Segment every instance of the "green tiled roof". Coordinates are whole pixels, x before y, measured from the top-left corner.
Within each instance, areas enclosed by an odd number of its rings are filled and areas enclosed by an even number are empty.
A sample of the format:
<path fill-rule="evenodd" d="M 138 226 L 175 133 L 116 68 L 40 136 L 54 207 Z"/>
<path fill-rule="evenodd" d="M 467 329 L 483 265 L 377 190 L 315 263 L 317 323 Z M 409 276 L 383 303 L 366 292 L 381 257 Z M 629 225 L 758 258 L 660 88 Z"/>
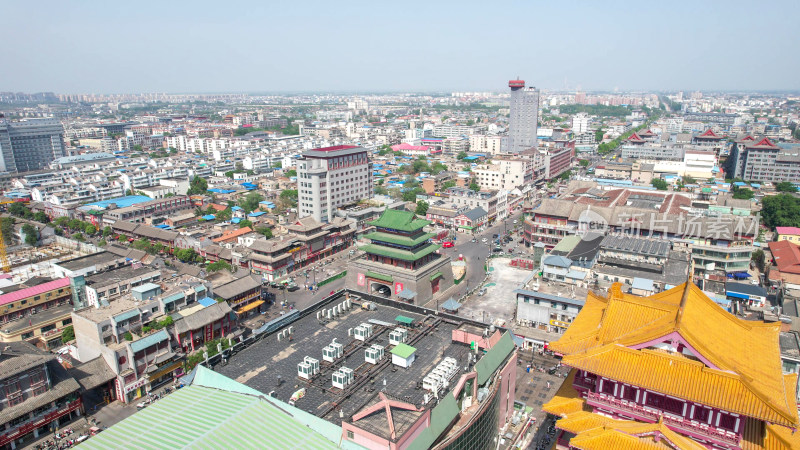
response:
<path fill-rule="evenodd" d="M 368 224 L 381 228 L 392 229 L 402 231 L 416 231 L 431 223 L 430 221 L 416 218 L 413 212 L 402 210 L 387 209 L 377 220 L 368 222 Z"/>
<path fill-rule="evenodd" d="M 440 271 L 438 271 L 436 272 L 430 276 L 430 280 L 433 281 L 437 279 L 438 278 L 443 276 L 443 273 Z"/>
<path fill-rule="evenodd" d="M 433 233 L 425 233 L 416 238 L 412 238 L 383 232 L 372 232 L 362 237 L 367 239 L 405 246 L 409 247 L 413 247 L 428 240 L 436 235 Z"/>
<path fill-rule="evenodd" d="M 515 345 L 509 332 L 506 332 L 501 338 L 478 362 L 475 367 L 477 372 L 478 385 L 484 385 L 491 376 L 514 349 Z"/>
<path fill-rule="evenodd" d="M 131 318 L 139 316 L 140 312 L 137 308 L 132 309 L 132 310 L 113 316 L 113 320 L 118 323 Z"/>
<path fill-rule="evenodd" d="M 437 250 L 442 247 L 436 244 L 431 244 L 422 247 L 413 252 L 411 251 L 399 249 L 372 244 L 369 244 L 361 247 L 365 252 L 382 256 L 394 258 L 406 261 L 415 261 Z"/>
<path fill-rule="evenodd" d="M 366 276 L 372 278 L 388 282 L 393 282 L 393 277 L 388 275 L 386 275 L 371 271 L 367 271 Z"/>
<path fill-rule="evenodd" d="M 390 352 L 391 353 L 405 359 L 409 358 L 417 349 L 404 343 L 400 343 L 394 347 Z"/>
<path fill-rule="evenodd" d="M 164 304 L 169 303 L 186 298 L 183 292 L 178 292 L 180 293 L 173 294 L 163 298 L 162 301 Z"/>
<path fill-rule="evenodd" d="M 254 396 L 205 387 L 192 385 L 179 390 L 111 427 L 81 444 L 81 448 L 94 449 L 123 448 L 162 449 L 194 448 L 203 449 L 238 448 L 252 448 L 267 445 L 274 448 L 314 449 L 336 449 L 337 445 L 267 401 Z"/>
<path fill-rule="evenodd" d="M 134 353 L 141 351 L 151 346 L 161 342 L 170 338 L 165 328 L 155 333 L 151 334 L 131 343 L 131 348 Z"/>
<path fill-rule="evenodd" d="M 460 409 L 454 397 L 452 392 L 448 392 L 439 402 L 431 412 L 431 417 L 430 426 L 424 429 L 411 443 L 408 448 L 411 450 L 425 450 L 429 448 L 449 426 L 459 413 Z"/>

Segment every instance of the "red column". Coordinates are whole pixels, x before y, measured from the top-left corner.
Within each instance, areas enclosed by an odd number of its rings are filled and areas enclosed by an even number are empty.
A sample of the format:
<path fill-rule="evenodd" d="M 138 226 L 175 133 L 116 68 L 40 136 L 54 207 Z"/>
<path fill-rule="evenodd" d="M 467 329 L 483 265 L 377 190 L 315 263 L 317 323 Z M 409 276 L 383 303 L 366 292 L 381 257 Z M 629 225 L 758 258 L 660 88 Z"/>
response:
<path fill-rule="evenodd" d="M 192 351 L 195 351 L 195 347 L 193 335 L 193 331 L 194 330 L 190 331 L 190 339 L 191 343 Z"/>

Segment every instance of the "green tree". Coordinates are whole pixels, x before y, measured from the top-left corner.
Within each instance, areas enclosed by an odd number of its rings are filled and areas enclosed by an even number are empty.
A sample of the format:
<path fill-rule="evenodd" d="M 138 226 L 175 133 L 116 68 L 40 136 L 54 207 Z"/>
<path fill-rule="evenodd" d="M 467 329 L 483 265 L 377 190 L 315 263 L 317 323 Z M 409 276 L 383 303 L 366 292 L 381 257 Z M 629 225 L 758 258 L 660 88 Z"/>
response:
<path fill-rule="evenodd" d="M 447 166 L 442 163 L 438 161 L 435 161 L 434 163 L 430 165 L 430 172 L 435 175 L 445 171 L 447 170 Z"/>
<path fill-rule="evenodd" d="M 282 162 L 280 161 L 278 161 L 273 164 L 272 165 L 273 168 L 277 169 L 281 169 L 282 167 Z"/>
<path fill-rule="evenodd" d="M 108 237 L 112 235 L 113 233 L 113 231 L 110 226 L 107 226 L 103 228 L 103 232 L 102 233 L 103 237 Z"/>
<path fill-rule="evenodd" d="M 68 221 L 68 226 L 72 231 L 83 230 L 84 227 L 83 222 L 77 219 L 72 219 Z"/>
<path fill-rule="evenodd" d="M 759 270 L 761 272 L 765 272 L 765 255 L 763 250 L 759 249 L 752 253 L 751 259 Z"/>
<path fill-rule="evenodd" d="M 749 200 L 753 198 L 754 194 L 752 190 L 747 188 L 734 188 L 733 197 L 735 199 L 740 199 Z"/>
<path fill-rule="evenodd" d="M 579 161 L 579 165 L 583 167 L 587 167 L 590 163 L 590 161 L 586 159 L 580 159 Z"/>
<path fill-rule="evenodd" d="M 249 213 L 258 209 L 260 202 L 264 200 L 263 196 L 257 192 L 250 192 L 241 200 L 239 205 L 248 213 Z"/>
<path fill-rule="evenodd" d="M 602 128 L 598 128 L 595 133 L 595 140 L 598 144 L 599 143 L 603 140 L 604 134 L 605 133 L 603 129 Z"/>
<path fill-rule="evenodd" d="M 789 226 L 800 227 L 800 199 L 796 198 L 790 194 L 780 194 L 776 195 L 763 197 L 761 216 L 765 225 L 769 228 L 773 228 L 779 226 Z"/>
<path fill-rule="evenodd" d="M 410 173 L 417 174 L 424 172 L 430 172 L 430 168 L 427 162 L 423 160 L 415 160 L 413 163 L 405 167 L 410 168 Z"/>
<path fill-rule="evenodd" d="M 221 260 L 216 262 L 211 263 L 206 266 L 206 271 L 209 273 L 215 272 L 223 270 L 232 271 L 232 266 L 225 261 Z"/>
<path fill-rule="evenodd" d="M 64 234 L 64 230 L 60 227 L 56 226 L 55 228 L 54 226 L 54 233 L 58 236 L 63 236 Z"/>
<path fill-rule="evenodd" d="M 285 172 L 285 174 L 286 177 L 296 177 L 297 175 L 297 174 L 296 170 L 292 169 Z"/>
<path fill-rule="evenodd" d="M 416 209 L 415 211 L 416 215 L 420 216 L 425 217 L 428 209 L 429 208 L 429 204 L 427 202 L 423 201 L 418 201 L 417 204 Z"/>
<path fill-rule="evenodd" d="M 696 184 L 696 179 L 695 179 L 692 177 L 687 175 L 682 177 L 682 182 L 685 186 L 686 185 Z"/>
<path fill-rule="evenodd" d="M 57 217 L 53 222 L 55 225 L 64 228 L 68 227 L 70 220 L 68 217 Z"/>
<path fill-rule="evenodd" d="M 131 333 L 129 332 L 125 332 L 123 336 L 123 338 L 127 341 L 133 341 L 133 337 Z"/>
<path fill-rule="evenodd" d="M 97 232 L 97 228 L 94 225 L 90 224 L 86 224 L 84 228 L 84 230 L 85 234 L 90 235 L 90 236 L 95 234 Z"/>
<path fill-rule="evenodd" d="M 61 337 L 62 343 L 66 343 L 71 341 L 75 339 L 74 329 L 72 325 L 68 325 L 62 331 L 62 333 Z"/>
<path fill-rule="evenodd" d="M 190 182 L 190 186 L 187 191 L 187 195 L 201 195 L 207 193 L 208 187 L 208 183 L 204 178 L 196 176 Z"/>
<path fill-rule="evenodd" d="M 253 225 L 252 221 L 246 219 L 239 221 L 239 228 L 251 227 L 251 230 Z"/>
<path fill-rule="evenodd" d="M 260 226 L 255 229 L 256 232 L 263 235 L 268 239 L 272 238 L 273 234 L 271 228 L 264 226 Z"/>
<path fill-rule="evenodd" d="M 457 154 L 457 158 L 458 160 L 462 160 L 468 156 L 468 155 L 466 152 L 462 151 Z"/>
<path fill-rule="evenodd" d="M 39 212 L 34 213 L 33 217 L 35 221 L 45 224 L 49 223 L 50 221 L 47 215 L 43 212 L 39 211 Z"/>
<path fill-rule="evenodd" d="M 382 186 L 378 185 L 380 186 L 376 186 L 374 190 L 375 194 L 380 195 L 388 195 L 388 190 L 386 187 Z"/>
<path fill-rule="evenodd" d="M 780 182 L 775 185 L 775 190 L 779 192 L 782 192 L 793 193 L 798 191 L 797 187 L 792 183 L 790 182 Z"/>
<path fill-rule="evenodd" d="M 659 178 L 655 178 L 651 180 L 651 185 L 657 189 L 658 190 L 667 190 L 668 186 L 667 182 L 664 180 Z"/>
<path fill-rule="evenodd" d="M 98 246 L 103 247 L 107 245 L 107 241 L 104 239 L 100 239 L 102 240 L 98 241 Z"/>
<path fill-rule="evenodd" d="M 27 223 L 22 226 L 22 232 L 25 236 L 23 241 L 28 245 L 33 246 L 37 246 L 39 239 L 39 232 L 37 228 L 30 224 Z"/>
<path fill-rule="evenodd" d="M 25 217 L 26 213 L 28 213 L 31 211 L 22 203 L 11 203 L 8 207 L 8 212 L 13 215 L 21 217 Z"/>
<path fill-rule="evenodd" d="M 127 235 L 123 234 L 120 234 L 117 239 L 118 239 L 119 242 L 124 242 L 128 241 L 128 239 Z"/>
<path fill-rule="evenodd" d="M 474 180 L 472 181 L 471 181 L 469 185 L 469 189 L 476 192 L 480 191 L 480 187 L 478 183 L 477 184 Z"/>
<path fill-rule="evenodd" d="M 283 200 L 288 203 L 292 206 L 296 206 L 298 198 L 298 192 L 295 188 L 294 190 L 290 189 L 291 190 L 286 190 L 282 191 L 279 197 L 282 201 Z"/>
<path fill-rule="evenodd" d="M 452 187 L 455 187 L 456 185 L 456 181 L 452 180 L 451 180 L 444 182 L 442 186 L 443 190 L 446 190 Z"/>
<path fill-rule="evenodd" d="M 423 194 L 425 191 L 418 187 L 411 187 L 413 188 L 408 188 L 403 191 L 401 197 L 403 201 L 410 202 L 416 202 L 417 195 Z"/>
<path fill-rule="evenodd" d="M 227 171 L 223 174 L 228 178 L 233 179 L 235 171 Z"/>
<path fill-rule="evenodd" d="M 2 230 L 3 238 L 5 245 L 8 246 L 13 245 L 14 241 L 14 229 L 15 219 L 12 217 L 2 217 L 0 220 L 0 230 Z"/>
<path fill-rule="evenodd" d="M 196 261 L 197 257 L 200 256 L 194 249 L 179 249 L 174 252 L 174 256 L 181 261 L 186 262 Z"/>
<path fill-rule="evenodd" d="M 84 236 L 81 232 L 77 232 L 72 235 L 72 239 L 73 239 L 80 242 L 84 242 L 85 241 L 85 237 Z"/>

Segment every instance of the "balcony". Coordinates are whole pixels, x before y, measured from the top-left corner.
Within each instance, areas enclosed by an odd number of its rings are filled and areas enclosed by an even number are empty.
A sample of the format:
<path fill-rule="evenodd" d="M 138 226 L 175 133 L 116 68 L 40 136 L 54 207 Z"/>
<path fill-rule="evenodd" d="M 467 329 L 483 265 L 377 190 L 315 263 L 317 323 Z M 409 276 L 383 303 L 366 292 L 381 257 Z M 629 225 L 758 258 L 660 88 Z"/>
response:
<path fill-rule="evenodd" d="M 615 398 L 604 394 L 589 392 L 587 398 L 587 404 L 604 409 L 622 412 L 639 420 L 655 423 L 661 418 L 666 425 L 677 432 L 729 446 L 739 447 L 740 439 L 737 434 L 712 428 L 705 424 L 701 424 L 687 419 L 659 413 L 635 403 Z"/>

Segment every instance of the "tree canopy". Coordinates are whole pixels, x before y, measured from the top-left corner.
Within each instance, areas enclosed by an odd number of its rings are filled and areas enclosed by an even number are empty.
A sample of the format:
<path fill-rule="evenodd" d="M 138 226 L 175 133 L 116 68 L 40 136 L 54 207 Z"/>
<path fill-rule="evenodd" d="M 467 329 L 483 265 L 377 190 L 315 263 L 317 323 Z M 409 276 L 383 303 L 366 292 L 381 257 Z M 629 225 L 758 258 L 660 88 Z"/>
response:
<path fill-rule="evenodd" d="M 780 182 L 775 185 L 775 190 L 779 192 L 786 192 L 790 193 L 797 192 L 798 190 L 793 183 L 789 182 Z"/>
<path fill-rule="evenodd" d="M 777 195 L 764 197 L 762 201 L 762 208 L 761 215 L 763 222 L 767 227 L 772 228 L 779 226 L 789 226 L 800 227 L 800 200 L 789 194 L 779 194 Z"/>
<path fill-rule="evenodd" d="M 664 180 L 659 178 L 655 178 L 651 180 L 651 185 L 657 189 L 658 190 L 663 190 L 663 191 L 667 190 L 668 186 L 667 182 Z"/>
<path fill-rule="evenodd" d="M 429 207 L 428 203 L 424 201 L 418 201 L 417 204 L 415 212 L 417 216 L 425 216 Z"/>
<path fill-rule="evenodd" d="M 190 186 L 187 191 L 187 195 L 198 195 L 207 193 L 208 187 L 208 183 L 204 178 L 195 176 L 190 182 Z"/>

